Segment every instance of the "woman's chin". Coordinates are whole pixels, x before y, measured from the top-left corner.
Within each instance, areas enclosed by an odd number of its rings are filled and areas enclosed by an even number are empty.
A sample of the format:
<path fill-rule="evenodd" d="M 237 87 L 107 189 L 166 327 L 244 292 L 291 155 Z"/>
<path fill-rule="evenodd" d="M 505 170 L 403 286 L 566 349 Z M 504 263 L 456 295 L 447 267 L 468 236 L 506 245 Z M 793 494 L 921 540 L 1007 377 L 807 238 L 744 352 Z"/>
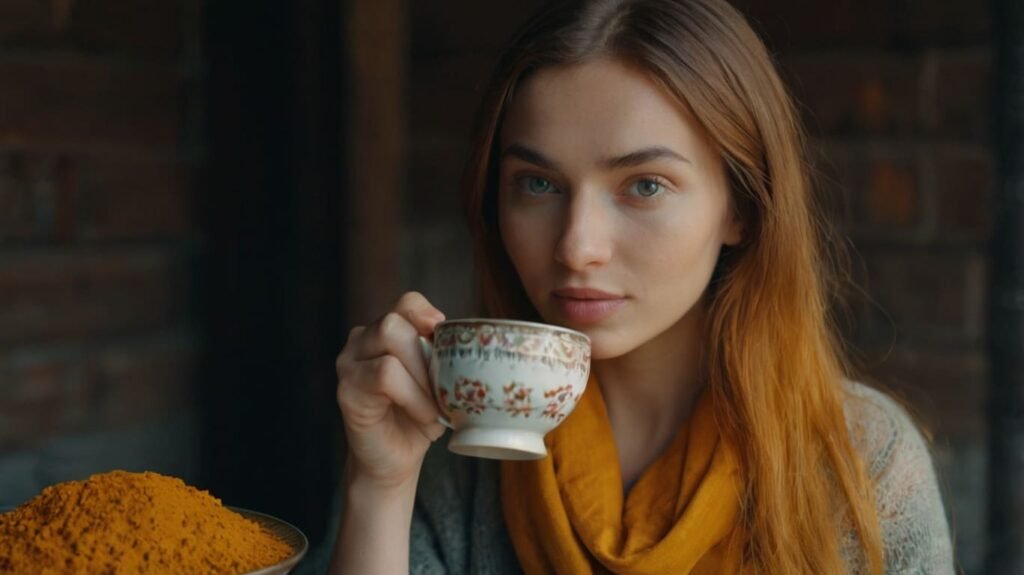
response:
<path fill-rule="evenodd" d="M 620 357 L 630 352 L 633 348 L 619 338 L 610 337 L 611 334 L 606 333 L 602 333 L 598 330 L 580 330 L 591 338 L 591 361 L 611 360 Z"/>

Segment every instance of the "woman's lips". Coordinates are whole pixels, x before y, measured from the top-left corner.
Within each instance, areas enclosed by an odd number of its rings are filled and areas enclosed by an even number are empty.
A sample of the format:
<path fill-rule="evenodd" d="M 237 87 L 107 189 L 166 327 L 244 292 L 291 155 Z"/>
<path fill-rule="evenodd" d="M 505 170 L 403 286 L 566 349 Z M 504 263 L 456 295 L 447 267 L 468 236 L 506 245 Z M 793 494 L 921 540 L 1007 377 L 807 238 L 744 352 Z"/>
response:
<path fill-rule="evenodd" d="M 610 316 L 626 302 L 626 298 L 601 291 L 585 288 L 568 288 L 553 291 L 554 300 L 568 319 L 575 323 L 592 323 L 600 321 Z"/>

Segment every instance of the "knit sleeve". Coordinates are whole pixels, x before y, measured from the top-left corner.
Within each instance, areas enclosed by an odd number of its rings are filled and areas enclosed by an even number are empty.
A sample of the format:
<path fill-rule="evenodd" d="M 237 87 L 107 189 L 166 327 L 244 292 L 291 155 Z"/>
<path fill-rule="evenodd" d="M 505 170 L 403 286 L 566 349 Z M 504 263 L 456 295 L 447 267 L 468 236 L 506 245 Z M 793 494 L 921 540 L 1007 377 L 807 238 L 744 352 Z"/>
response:
<path fill-rule="evenodd" d="M 952 546 L 940 490 L 927 444 L 919 430 L 904 410 L 892 399 L 880 392 L 857 384 L 854 395 L 858 398 L 854 424 L 858 432 L 855 436 L 864 453 L 870 474 L 875 483 L 876 506 L 881 528 L 885 553 L 885 574 L 890 575 L 941 575 L 954 573 Z"/>
<path fill-rule="evenodd" d="M 467 575 L 470 547 L 469 541 L 472 519 L 472 496 L 475 485 L 471 459 L 456 456 L 447 450 L 448 433 L 432 445 L 425 457 L 419 480 L 410 541 L 410 574 L 415 575 Z"/>
<path fill-rule="evenodd" d="M 447 575 L 447 570 L 443 562 L 439 551 L 437 538 L 424 512 L 418 506 L 414 511 L 411 525 L 409 557 L 410 563 L 409 571 L 410 575 Z"/>
<path fill-rule="evenodd" d="M 520 575 L 521 571 L 505 527 L 501 507 L 499 483 L 500 466 L 496 461 L 459 456 L 447 451 L 447 435 L 428 450 L 420 477 L 411 534 L 410 567 L 412 574 L 449 575 Z"/>

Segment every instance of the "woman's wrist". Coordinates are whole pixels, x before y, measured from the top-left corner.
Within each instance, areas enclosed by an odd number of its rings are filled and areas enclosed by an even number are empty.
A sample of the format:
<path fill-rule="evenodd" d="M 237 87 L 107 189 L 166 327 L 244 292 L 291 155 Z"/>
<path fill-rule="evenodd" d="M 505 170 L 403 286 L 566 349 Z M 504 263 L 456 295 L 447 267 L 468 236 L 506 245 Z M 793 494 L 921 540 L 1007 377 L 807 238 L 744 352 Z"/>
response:
<path fill-rule="evenodd" d="M 407 572 L 409 540 L 419 469 L 409 480 L 393 485 L 382 484 L 371 477 L 360 473 L 351 466 L 346 466 L 345 483 L 345 495 L 346 499 L 339 537 L 332 562 L 331 573 L 390 574 Z"/>
<path fill-rule="evenodd" d="M 384 504 L 414 499 L 418 483 L 418 472 L 403 482 L 392 484 L 382 483 L 371 477 L 357 473 L 353 473 L 347 477 L 346 493 L 348 506 L 362 506 L 366 504 Z"/>
<path fill-rule="evenodd" d="M 349 499 L 356 498 L 363 498 L 376 499 L 401 497 L 414 495 L 418 482 L 420 471 L 422 467 L 422 461 L 406 479 L 395 479 L 383 480 L 371 473 L 367 473 L 357 460 L 350 453 L 345 464 L 343 477 L 346 491 L 349 495 Z"/>

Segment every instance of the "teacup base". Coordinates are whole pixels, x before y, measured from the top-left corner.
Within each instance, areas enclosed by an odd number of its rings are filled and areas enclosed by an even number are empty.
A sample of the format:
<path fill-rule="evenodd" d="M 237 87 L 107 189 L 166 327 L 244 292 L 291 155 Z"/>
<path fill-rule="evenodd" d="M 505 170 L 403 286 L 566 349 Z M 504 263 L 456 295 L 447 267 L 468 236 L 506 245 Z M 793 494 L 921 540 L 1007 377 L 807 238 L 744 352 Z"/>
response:
<path fill-rule="evenodd" d="M 542 434 L 535 432 L 511 429 L 498 429 L 468 428 L 455 431 L 448 443 L 448 449 L 453 452 L 462 455 L 492 459 L 507 460 L 535 460 L 548 456 Z"/>

